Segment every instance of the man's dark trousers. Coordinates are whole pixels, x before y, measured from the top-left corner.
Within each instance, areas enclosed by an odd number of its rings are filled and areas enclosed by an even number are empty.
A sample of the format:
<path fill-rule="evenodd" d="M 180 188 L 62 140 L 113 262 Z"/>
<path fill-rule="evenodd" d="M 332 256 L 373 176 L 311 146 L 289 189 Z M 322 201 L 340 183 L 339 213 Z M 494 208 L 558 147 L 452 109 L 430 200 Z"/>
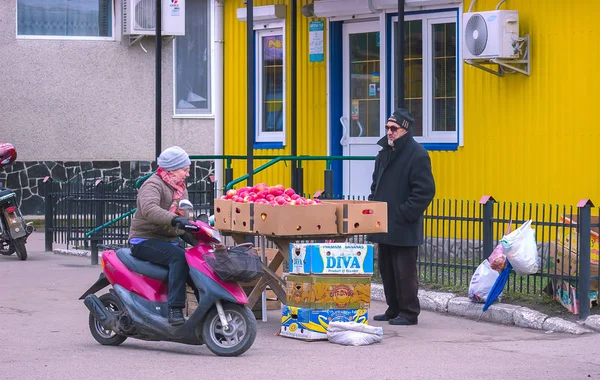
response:
<path fill-rule="evenodd" d="M 388 308 L 385 314 L 391 318 L 401 316 L 412 322 L 417 322 L 420 311 L 420 305 L 418 297 L 418 280 L 417 265 L 418 247 L 404 247 L 382 244 L 378 244 L 378 264 L 384 288 L 384 292 Z"/>

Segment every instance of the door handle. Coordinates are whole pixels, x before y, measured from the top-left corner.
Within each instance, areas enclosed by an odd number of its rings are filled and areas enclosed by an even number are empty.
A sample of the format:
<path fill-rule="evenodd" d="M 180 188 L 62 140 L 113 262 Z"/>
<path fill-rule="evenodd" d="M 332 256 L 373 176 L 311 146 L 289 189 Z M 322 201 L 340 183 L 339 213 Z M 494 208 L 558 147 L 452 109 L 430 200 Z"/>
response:
<path fill-rule="evenodd" d="M 349 128 L 348 124 L 348 120 L 345 116 L 341 116 L 343 117 L 340 117 L 340 122 L 343 128 L 343 132 L 342 137 L 340 140 L 340 144 L 345 147 L 348 145 L 347 138 L 348 140 L 348 132 Z"/>

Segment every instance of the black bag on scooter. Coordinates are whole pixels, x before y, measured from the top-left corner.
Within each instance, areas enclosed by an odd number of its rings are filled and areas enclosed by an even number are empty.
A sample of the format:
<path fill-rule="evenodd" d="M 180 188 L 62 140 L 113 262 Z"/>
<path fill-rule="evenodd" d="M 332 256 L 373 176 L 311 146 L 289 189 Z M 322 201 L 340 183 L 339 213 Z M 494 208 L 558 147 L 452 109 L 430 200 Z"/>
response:
<path fill-rule="evenodd" d="M 236 246 L 218 249 L 214 250 L 214 254 L 208 254 L 204 256 L 207 263 L 223 281 L 243 282 L 250 282 L 260 277 L 263 273 L 263 264 L 258 255 L 256 250 L 250 245 L 241 244 Z"/>

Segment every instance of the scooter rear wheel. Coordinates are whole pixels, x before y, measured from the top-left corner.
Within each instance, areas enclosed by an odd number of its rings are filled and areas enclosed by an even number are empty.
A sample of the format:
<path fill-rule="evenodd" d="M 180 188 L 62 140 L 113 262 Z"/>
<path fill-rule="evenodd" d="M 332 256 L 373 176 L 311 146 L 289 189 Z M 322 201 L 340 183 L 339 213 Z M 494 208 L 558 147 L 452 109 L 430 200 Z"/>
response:
<path fill-rule="evenodd" d="M 89 319 L 89 326 L 91 334 L 97 342 L 103 345 L 116 346 L 124 342 L 128 338 L 125 336 L 116 334 L 114 331 L 106 329 L 96 320 L 94 316 L 90 312 Z M 116 315 L 116 314 L 124 309 L 121 302 L 114 294 L 107 293 L 100 296 L 99 298 L 108 311 Z"/>
<path fill-rule="evenodd" d="M 247 306 L 231 303 L 223 303 L 223 309 L 229 325 L 227 331 L 223 327 L 216 308 L 212 309 L 204 322 L 202 330 L 202 337 L 204 342 L 213 353 L 219 356 L 237 356 L 242 354 L 250 348 L 254 341 L 256 336 L 257 324 L 256 319 L 251 311 Z"/>
<path fill-rule="evenodd" d="M 27 259 L 28 256 L 26 246 L 26 238 L 20 238 L 18 239 L 13 241 L 14 246 L 16 253 L 19 258 L 19 259 L 23 261 Z"/>

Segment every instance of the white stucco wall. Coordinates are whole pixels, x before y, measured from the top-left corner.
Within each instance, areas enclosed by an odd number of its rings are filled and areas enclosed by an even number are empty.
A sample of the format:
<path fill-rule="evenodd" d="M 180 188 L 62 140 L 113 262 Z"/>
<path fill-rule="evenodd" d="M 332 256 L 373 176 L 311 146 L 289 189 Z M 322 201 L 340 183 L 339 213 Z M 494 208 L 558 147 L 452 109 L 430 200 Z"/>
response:
<path fill-rule="evenodd" d="M 0 141 L 11 141 L 17 148 L 19 161 L 116 160 L 155 160 L 155 61 L 154 36 L 146 37 L 142 41 L 147 53 L 137 44 L 130 46 L 127 36 L 121 40 L 121 0 L 115 0 L 115 41 L 24 40 L 16 38 L 16 0 L 1 0 L 0 5 Z M 166 37 L 163 41 L 162 64 L 162 148 L 179 144 L 191 154 L 212 154 L 214 150 L 214 119 L 173 119 L 173 40 Z"/>

